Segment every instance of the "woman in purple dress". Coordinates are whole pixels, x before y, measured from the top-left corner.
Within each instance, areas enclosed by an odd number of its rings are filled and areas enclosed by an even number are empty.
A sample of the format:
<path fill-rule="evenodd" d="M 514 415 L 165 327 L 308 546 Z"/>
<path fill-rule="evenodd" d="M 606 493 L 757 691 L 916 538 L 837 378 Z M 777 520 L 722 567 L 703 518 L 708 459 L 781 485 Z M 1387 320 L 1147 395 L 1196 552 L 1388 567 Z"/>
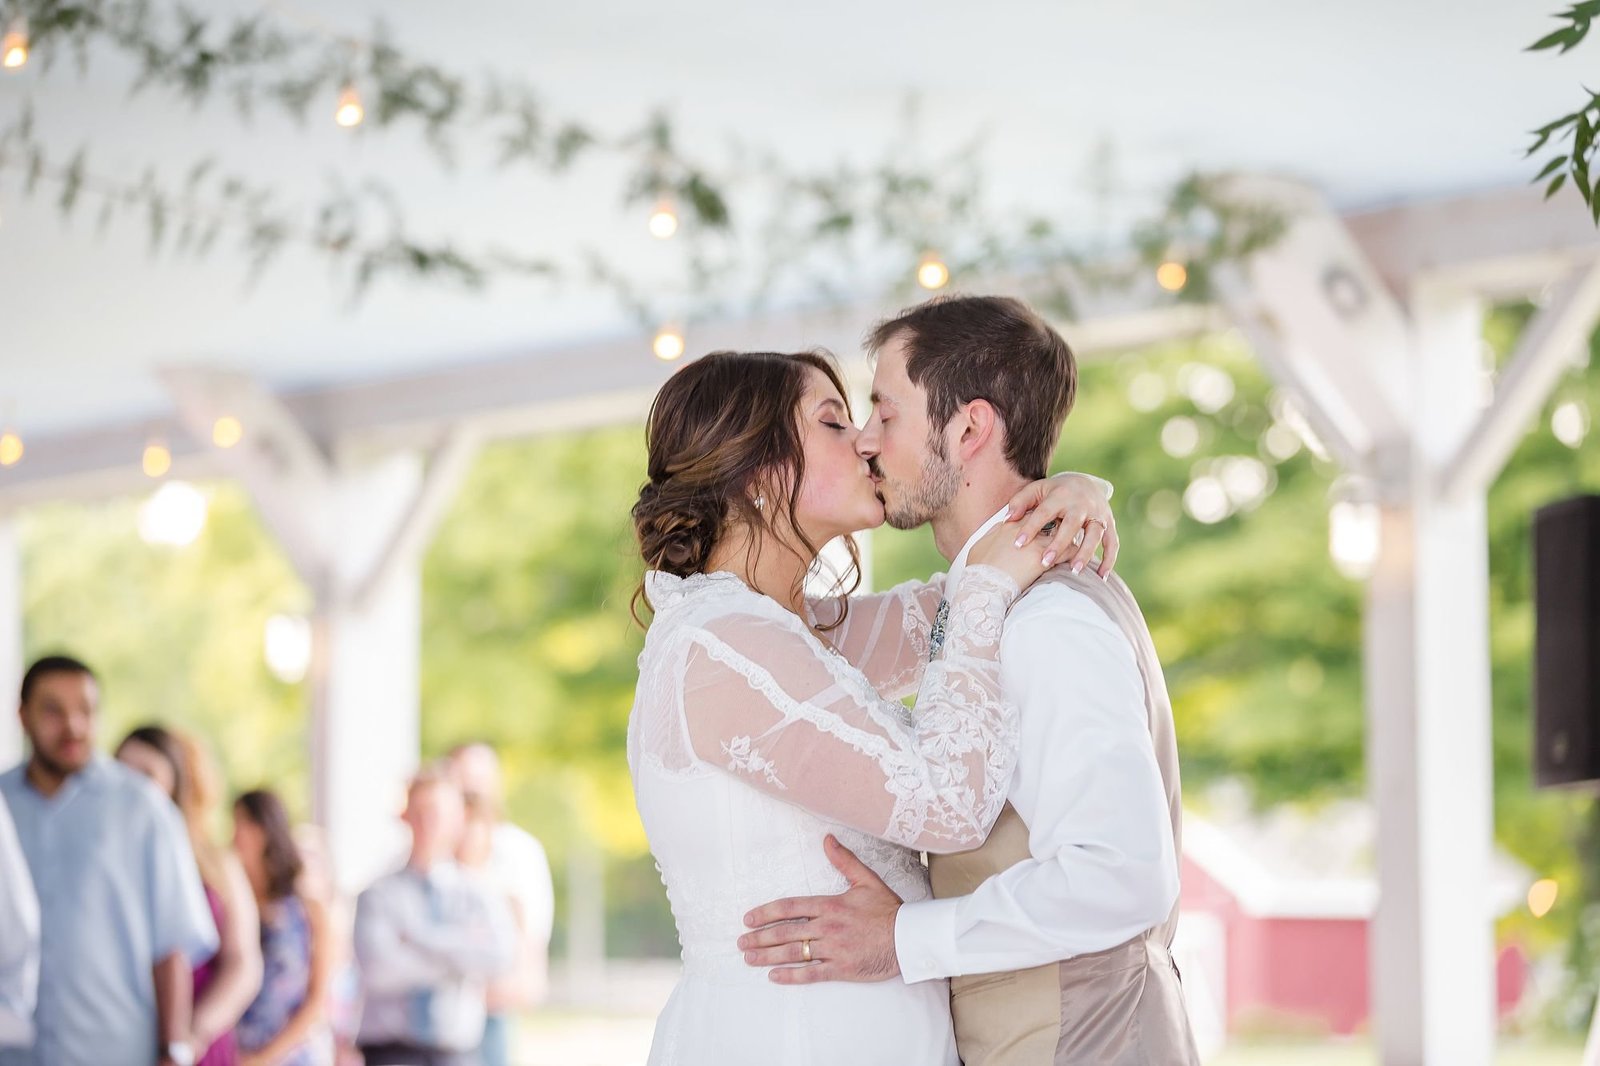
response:
<path fill-rule="evenodd" d="M 234 846 L 252 886 L 261 916 L 260 930 L 264 972 L 260 992 L 242 1016 L 236 1031 L 243 1066 L 314 1066 L 323 1059 L 327 1045 L 326 1007 L 330 950 L 325 909 L 319 900 L 299 888 L 303 865 L 283 804 L 273 792 L 257 789 L 239 796 L 234 805 Z"/>
<path fill-rule="evenodd" d="M 117 748 L 118 760 L 149 777 L 174 800 L 184 817 L 207 898 L 219 934 L 220 946 L 215 956 L 195 968 L 191 1042 L 198 1055 L 196 1066 L 236 1066 L 239 1060 L 233 1028 L 259 988 L 261 976 L 257 907 L 242 865 L 232 852 L 213 843 L 208 830 L 220 795 L 215 768 L 203 749 L 193 739 L 159 725 L 146 725 L 132 731 Z"/>

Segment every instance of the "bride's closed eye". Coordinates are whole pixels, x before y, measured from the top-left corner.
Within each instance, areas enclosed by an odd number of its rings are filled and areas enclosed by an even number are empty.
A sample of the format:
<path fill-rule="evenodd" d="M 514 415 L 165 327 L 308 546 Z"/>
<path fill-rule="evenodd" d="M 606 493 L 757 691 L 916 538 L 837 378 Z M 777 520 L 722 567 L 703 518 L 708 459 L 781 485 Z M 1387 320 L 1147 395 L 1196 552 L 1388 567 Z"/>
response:
<path fill-rule="evenodd" d="M 823 419 L 821 424 L 829 428 L 841 431 L 851 428 L 843 424 Z"/>

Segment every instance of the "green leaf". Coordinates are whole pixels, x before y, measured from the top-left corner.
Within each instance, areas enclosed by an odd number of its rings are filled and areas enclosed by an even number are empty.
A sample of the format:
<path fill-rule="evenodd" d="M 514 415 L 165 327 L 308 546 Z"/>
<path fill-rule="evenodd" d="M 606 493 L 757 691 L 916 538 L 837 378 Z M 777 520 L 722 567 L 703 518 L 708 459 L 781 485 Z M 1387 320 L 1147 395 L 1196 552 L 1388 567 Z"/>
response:
<path fill-rule="evenodd" d="M 1547 188 L 1545 195 L 1546 200 L 1552 198 L 1565 182 L 1567 175 L 1564 171 L 1563 173 L 1557 175 Z"/>
<path fill-rule="evenodd" d="M 1566 154 L 1551 159 L 1536 177 L 1532 179 L 1535 183 L 1543 180 L 1565 165 L 1569 158 Z"/>
<path fill-rule="evenodd" d="M 1575 31 L 1572 27 L 1568 26 L 1552 32 L 1526 48 L 1525 51 L 1537 51 L 1546 50 L 1561 45 L 1564 52 L 1577 43 Z"/>
<path fill-rule="evenodd" d="M 709 228 L 726 228 L 730 221 L 729 210 L 720 192 L 709 184 L 700 172 L 692 172 L 683 183 L 681 195 L 692 207 L 699 221 Z"/>

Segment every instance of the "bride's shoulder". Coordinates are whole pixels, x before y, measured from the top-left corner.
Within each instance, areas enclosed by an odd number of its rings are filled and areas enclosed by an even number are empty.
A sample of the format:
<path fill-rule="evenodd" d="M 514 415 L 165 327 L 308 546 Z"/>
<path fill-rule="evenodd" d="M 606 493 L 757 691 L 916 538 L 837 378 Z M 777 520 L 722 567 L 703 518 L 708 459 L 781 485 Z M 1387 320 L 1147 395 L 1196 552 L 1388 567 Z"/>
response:
<path fill-rule="evenodd" d="M 745 619 L 782 621 L 788 613 L 777 608 L 769 598 L 754 591 L 735 575 L 724 572 L 698 573 L 681 577 L 660 571 L 649 571 L 645 578 L 645 592 L 654 613 L 651 629 L 687 626 L 699 628 L 724 628 Z"/>

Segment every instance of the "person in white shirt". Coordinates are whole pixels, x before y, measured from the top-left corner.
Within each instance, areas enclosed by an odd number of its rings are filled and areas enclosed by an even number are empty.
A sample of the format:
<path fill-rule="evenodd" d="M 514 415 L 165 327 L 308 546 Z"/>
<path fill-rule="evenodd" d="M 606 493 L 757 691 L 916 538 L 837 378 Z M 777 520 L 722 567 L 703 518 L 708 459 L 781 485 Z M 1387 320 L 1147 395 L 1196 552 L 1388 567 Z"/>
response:
<path fill-rule="evenodd" d="M 1016 706 L 1022 743 L 1006 809 L 984 847 L 963 855 L 930 857 L 934 900 L 905 902 L 834 839 L 827 843 L 829 857 L 851 886 L 843 895 L 784 899 L 753 910 L 738 944 L 750 966 L 767 967 L 778 984 L 951 978 L 956 1040 L 966 1066 L 1052 1062 L 1071 1066 L 1198 1063 L 1170 947 L 1179 892 L 1180 797 L 1170 704 L 1144 621 L 1124 584 L 1081 574 L 1076 563 L 1050 572 L 1017 600 L 1007 617 L 1000 648 L 1002 697 Z M 1044 473 L 1077 390 L 1074 360 L 1065 342 L 1036 314 L 1015 299 L 948 296 L 928 302 L 880 325 L 868 343 L 877 356 L 871 416 L 857 443 L 878 480 L 889 524 L 905 529 L 931 522 L 935 543 L 952 564 L 945 588 L 956 588 L 971 546 L 1006 516 L 1006 502 Z M 1039 524 L 1025 519 L 1021 537 L 1035 534 Z M 931 639 L 936 652 L 943 627 L 936 621 Z"/>
<path fill-rule="evenodd" d="M 0 794 L 0 1047 L 26 1047 L 32 1044 L 40 962 L 40 912 L 33 882 L 4 796 Z"/>
<path fill-rule="evenodd" d="M 485 1019 L 486 982 L 506 972 L 513 963 L 516 931 L 507 902 L 461 869 L 454 859 L 464 825 L 463 799 L 452 779 L 436 769 L 424 769 L 409 785 L 405 818 L 412 831 L 412 848 L 405 867 L 376 881 L 358 898 L 353 939 L 364 998 L 358 1041 L 367 1062 L 387 1066 L 478 1066 Z"/>
<path fill-rule="evenodd" d="M 544 848 L 531 834 L 503 819 L 503 786 L 499 758 L 486 743 L 469 743 L 451 750 L 446 764 L 462 793 L 468 821 L 456 858 L 464 869 L 481 874 L 492 889 L 509 901 L 520 932 L 513 969 L 489 984 L 484 1040 L 479 1052 L 483 1066 L 509 1066 L 513 1012 L 538 1006 L 547 992 L 549 944 L 553 929 L 554 899 L 552 876 Z"/>

